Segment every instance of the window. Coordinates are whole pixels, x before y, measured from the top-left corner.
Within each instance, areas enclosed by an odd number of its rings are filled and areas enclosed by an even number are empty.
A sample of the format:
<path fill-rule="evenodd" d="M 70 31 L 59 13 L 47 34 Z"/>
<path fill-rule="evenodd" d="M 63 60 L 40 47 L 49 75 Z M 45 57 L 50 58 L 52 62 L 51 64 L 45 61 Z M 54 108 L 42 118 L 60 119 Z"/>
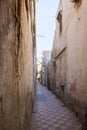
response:
<path fill-rule="evenodd" d="M 58 19 L 59 27 L 59 32 L 61 35 L 62 29 L 62 10 L 60 10 L 58 14 L 57 21 Z"/>
<path fill-rule="evenodd" d="M 53 67 L 55 73 L 56 71 L 56 61 L 53 61 Z"/>
<path fill-rule="evenodd" d="M 56 61 L 53 61 L 53 67 L 56 67 Z"/>

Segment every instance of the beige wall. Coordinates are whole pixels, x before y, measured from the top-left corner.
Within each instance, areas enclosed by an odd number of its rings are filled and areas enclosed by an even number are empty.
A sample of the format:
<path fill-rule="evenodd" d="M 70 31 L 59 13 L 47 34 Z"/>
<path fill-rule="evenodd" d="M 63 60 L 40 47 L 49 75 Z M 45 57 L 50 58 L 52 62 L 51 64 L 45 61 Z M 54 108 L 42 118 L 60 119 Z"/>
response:
<path fill-rule="evenodd" d="M 87 43 L 86 45 L 87 39 L 87 35 L 86 37 L 87 31 L 87 21 L 86 23 L 87 17 L 87 11 L 86 7 L 87 5 L 87 1 L 85 0 L 83 0 L 82 4 L 78 10 L 74 15 L 71 23 L 69 26 L 67 33 L 68 41 L 67 39 L 68 49 L 68 73 L 67 77 L 68 81 L 74 82 L 74 80 L 76 80 L 75 83 L 76 82 L 74 87 L 74 91 L 73 89 L 72 94 L 73 96 L 76 100 L 77 103 L 79 100 L 79 103 L 82 108 L 87 107 L 87 100 L 86 102 L 87 94 L 87 86 L 86 88 L 87 82 L 86 78 L 87 74 L 87 61 L 86 63 L 87 55 L 87 51 L 86 53 L 87 47 Z"/>
<path fill-rule="evenodd" d="M 0 1 L 0 130 L 29 130 L 29 125 L 31 113 L 33 97 L 33 47 L 31 30 L 31 26 L 30 7 L 29 1 L 21 0 L 9 0 L 7 1 Z"/>
<path fill-rule="evenodd" d="M 75 111 L 84 116 L 87 114 L 87 100 L 86 102 L 87 94 L 87 79 L 86 81 L 87 73 L 87 60 L 86 62 L 87 56 L 87 43 L 86 45 L 87 39 L 87 16 L 87 2 L 86 0 L 82 0 L 81 5 L 79 6 L 74 3 L 65 0 L 61 0 L 56 17 L 56 26 L 54 39 L 52 55 L 51 62 L 54 60 L 56 60 L 56 72 L 52 75 L 56 75 L 56 86 L 55 91 L 58 95 L 62 95 L 63 99 L 64 100 L 69 103 L 73 105 L 71 106 L 74 107 Z M 59 13 L 60 10 L 62 10 L 62 32 L 60 35 L 59 30 L 59 22 L 57 21 L 57 17 Z M 61 89 L 62 84 L 64 84 L 64 93 Z"/>

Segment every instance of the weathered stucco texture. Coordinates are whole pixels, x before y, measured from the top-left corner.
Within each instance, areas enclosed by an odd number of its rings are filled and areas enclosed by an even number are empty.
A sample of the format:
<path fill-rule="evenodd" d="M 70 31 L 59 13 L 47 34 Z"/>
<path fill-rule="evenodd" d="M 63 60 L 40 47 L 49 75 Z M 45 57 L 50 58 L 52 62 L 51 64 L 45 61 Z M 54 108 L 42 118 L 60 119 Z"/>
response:
<path fill-rule="evenodd" d="M 29 130 L 29 125 L 31 113 L 33 97 L 33 48 L 31 24 L 32 22 L 31 18 L 30 5 L 30 1 L 28 0 L 0 0 L 0 130 Z"/>
<path fill-rule="evenodd" d="M 69 1 L 64 0 L 60 0 L 60 4 L 57 12 L 56 19 L 56 23 L 54 40 L 52 54 L 51 62 L 49 66 L 48 67 L 52 69 L 51 71 L 53 74 L 51 72 L 50 80 L 50 88 L 55 88 L 55 93 L 62 98 L 65 103 L 70 104 L 73 110 L 75 110 L 77 116 L 79 116 L 83 123 L 85 121 L 86 126 L 87 124 L 87 81 L 86 76 L 87 78 L 87 21 L 87 1 L 85 0 L 78 0 L 78 2 L 77 3 Z M 55 80 L 55 85 L 52 84 L 53 76 Z M 53 62 L 56 61 L 55 66 L 53 66 Z M 53 71 L 54 68 L 55 71 Z M 62 26 L 61 28 L 59 27 Z"/>

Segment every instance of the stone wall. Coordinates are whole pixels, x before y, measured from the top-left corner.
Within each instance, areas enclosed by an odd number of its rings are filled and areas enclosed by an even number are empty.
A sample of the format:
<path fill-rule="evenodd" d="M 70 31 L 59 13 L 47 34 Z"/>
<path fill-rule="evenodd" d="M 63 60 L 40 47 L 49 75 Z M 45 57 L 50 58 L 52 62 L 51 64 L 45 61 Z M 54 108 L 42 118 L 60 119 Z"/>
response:
<path fill-rule="evenodd" d="M 11 0 L 5 1 L 7 0 L 1 0 L 0 3 L 0 130 L 29 130 L 29 125 L 31 114 L 33 98 L 34 94 L 33 93 L 33 52 L 32 31 L 32 21 L 33 23 L 31 16 L 32 9 L 31 2 L 28 0 Z M 32 1 L 33 3 L 34 5 L 34 1 Z"/>

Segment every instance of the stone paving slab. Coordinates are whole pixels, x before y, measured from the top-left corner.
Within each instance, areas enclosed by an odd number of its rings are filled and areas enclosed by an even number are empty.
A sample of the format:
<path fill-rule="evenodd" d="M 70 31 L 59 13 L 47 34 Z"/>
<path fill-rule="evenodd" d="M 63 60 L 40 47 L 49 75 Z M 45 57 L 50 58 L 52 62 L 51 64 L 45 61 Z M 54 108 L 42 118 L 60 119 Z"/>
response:
<path fill-rule="evenodd" d="M 68 109 L 68 108 L 64 106 L 62 102 L 57 98 L 56 97 L 56 96 L 46 89 L 47 88 L 43 86 L 39 84 L 38 83 L 36 90 L 35 100 L 34 105 L 34 109 L 32 115 L 31 125 L 30 130 L 80 130 L 80 124 L 77 119 L 73 112 Z"/>

